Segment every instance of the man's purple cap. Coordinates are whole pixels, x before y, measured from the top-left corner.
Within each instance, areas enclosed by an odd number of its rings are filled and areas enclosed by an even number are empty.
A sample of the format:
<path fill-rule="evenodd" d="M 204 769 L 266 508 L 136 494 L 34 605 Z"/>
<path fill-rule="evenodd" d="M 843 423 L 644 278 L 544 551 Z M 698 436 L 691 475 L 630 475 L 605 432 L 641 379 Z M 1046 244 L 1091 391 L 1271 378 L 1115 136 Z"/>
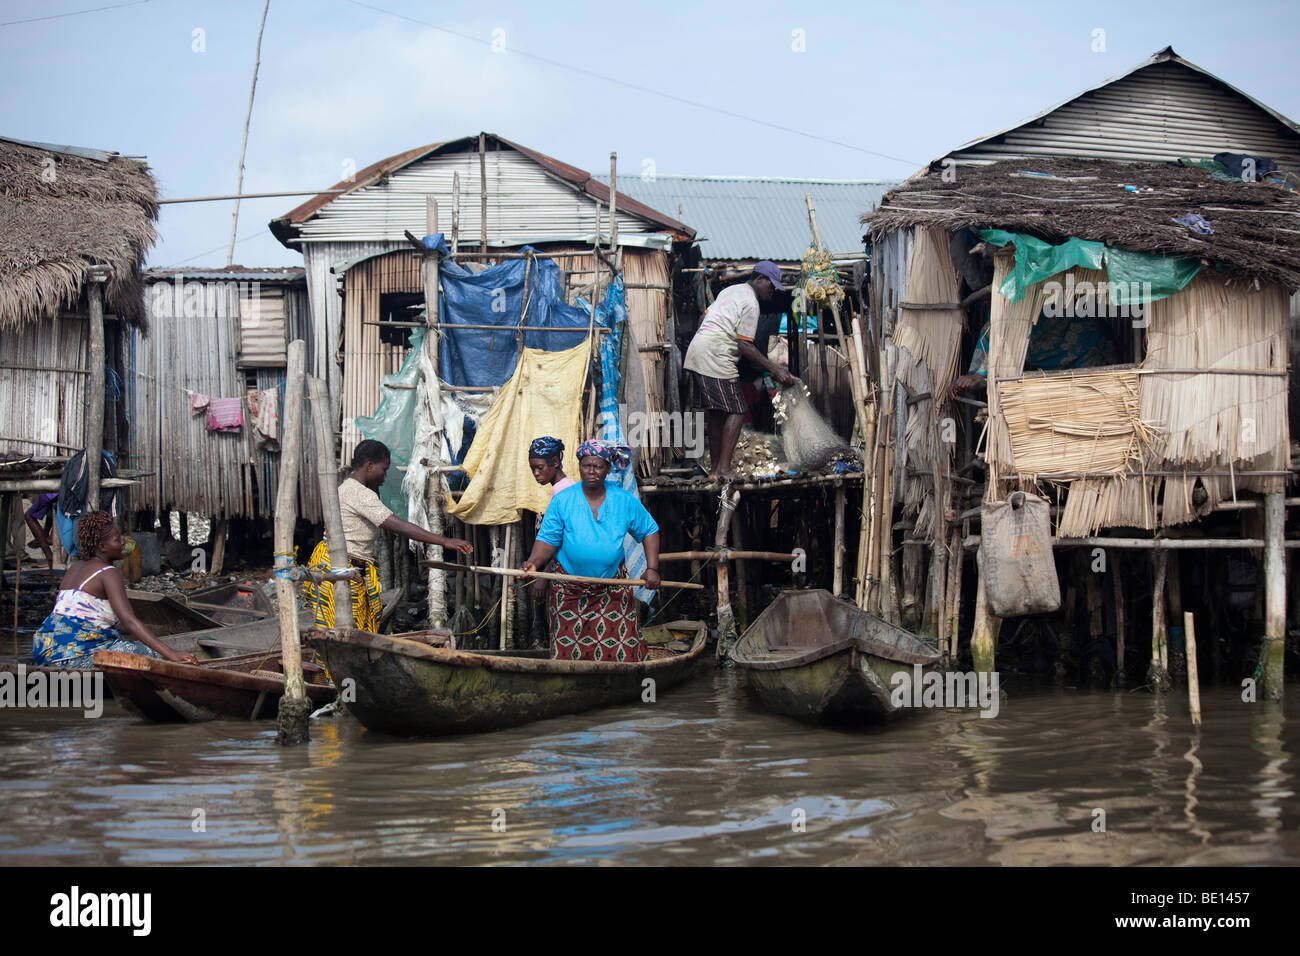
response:
<path fill-rule="evenodd" d="M 756 263 L 754 267 L 754 272 L 767 278 L 771 281 L 776 291 L 786 291 L 781 282 L 781 274 L 779 269 L 774 262 L 767 260 L 763 260 Z"/>

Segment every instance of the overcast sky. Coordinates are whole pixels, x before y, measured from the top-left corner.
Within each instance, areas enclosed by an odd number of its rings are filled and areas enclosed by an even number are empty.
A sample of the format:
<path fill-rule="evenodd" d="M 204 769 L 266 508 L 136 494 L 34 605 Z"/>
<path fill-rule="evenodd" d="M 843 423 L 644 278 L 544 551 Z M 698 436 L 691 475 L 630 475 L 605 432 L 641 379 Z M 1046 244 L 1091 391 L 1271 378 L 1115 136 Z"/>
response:
<path fill-rule="evenodd" d="M 1300 5 L 1294 2 L 941 2 L 759 2 L 442 3 L 407 0 L 271 0 L 246 156 L 245 192 L 325 189 L 342 178 L 349 160 L 358 168 L 407 148 L 489 130 L 591 171 L 606 170 L 611 149 L 630 174 L 651 159 L 658 175 L 707 174 L 833 179 L 902 178 L 957 145 L 1014 123 L 1131 67 L 1165 46 L 1293 119 L 1300 116 L 1295 54 Z M 263 0 L 145 0 L 0 0 L 1 134 L 21 139 L 94 147 L 147 157 L 164 199 L 233 193 Z M 225 265 L 233 202 L 165 206 L 149 265 Z M 271 238 L 266 223 L 303 199 L 246 200 L 241 207 L 235 261 L 247 265 L 298 265 L 302 258 Z"/>

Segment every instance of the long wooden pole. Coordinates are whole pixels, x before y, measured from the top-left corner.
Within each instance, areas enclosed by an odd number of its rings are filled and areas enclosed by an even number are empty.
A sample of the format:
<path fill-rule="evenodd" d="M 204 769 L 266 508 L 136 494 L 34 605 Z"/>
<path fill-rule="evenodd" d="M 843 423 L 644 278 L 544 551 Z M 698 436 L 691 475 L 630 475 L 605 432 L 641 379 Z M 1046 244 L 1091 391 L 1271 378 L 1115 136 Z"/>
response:
<path fill-rule="evenodd" d="M 645 587 L 644 579 L 610 579 L 539 571 L 527 572 L 518 569 L 456 564 L 450 562 L 421 560 L 421 566 L 439 565 L 445 570 L 452 570 L 471 574 L 492 575 L 502 577 L 523 578 L 549 580 L 622 587 Z M 695 583 L 683 582 L 661 581 L 661 587 L 688 590 L 704 590 L 704 585 Z"/>
<path fill-rule="evenodd" d="M 716 656 L 720 659 L 725 659 L 736 636 L 735 618 L 730 599 L 729 564 L 726 560 L 719 560 L 716 568 L 717 588 L 717 607 L 718 629 Z M 715 549 L 725 549 L 730 525 L 730 518 L 736 507 L 740 496 L 740 491 L 730 492 L 729 486 L 724 486 L 720 499 L 719 516 L 715 533 Z"/>
<path fill-rule="evenodd" d="M 296 521 L 299 475 L 302 456 L 302 426 L 306 344 L 299 338 L 288 345 L 283 423 L 274 524 L 274 566 L 277 572 L 275 582 L 283 672 L 285 676 L 285 693 L 281 701 L 278 718 L 278 740 L 283 746 L 304 743 L 309 739 L 308 720 L 311 708 L 303 678 L 296 589 L 292 581 L 280 575 L 294 565 L 293 538 Z"/>
<path fill-rule="evenodd" d="M 270 0 L 266 0 L 259 27 L 255 56 L 255 61 L 250 90 L 250 95 L 242 137 L 235 194 L 237 198 L 242 194 L 242 185 L 244 176 L 246 148 L 260 62 L 260 52 L 265 24 Z M 227 260 L 227 266 L 232 265 L 240 206 L 240 199 L 236 198 L 232 218 L 232 228 Z"/>
<path fill-rule="evenodd" d="M 487 253 L 487 198 L 486 175 L 486 145 L 485 134 L 480 132 L 478 148 L 480 171 L 480 231 L 481 235 L 480 252 Z"/>
<path fill-rule="evenodd" d="M 1168 677 L 1166 659 L 1167 636 L 1166 632 L 1165 595 L 1168 564 L 1168 551 L 1156 550 L 1153 555 L 1154 579 L 1152 602 L 1152 645 L 1151 660 L 1148 671 L 1148 678 L 1155 692 L 1160 693 L 1168 689 Z"/>
<path fill-rule="evenodd" d="M 84 465 L 88 479 L 86 506 L 87 513 L 100 508 L 101 471 L 105 401 L 105 353 L 103 291 L 107 276 L 103 270 L 93 269 L 87 278 L 89 307 L 89 375 L 86 388 L 85 421 L 85 448 Z"/>
<path fill-rule="evenodd" d="M 311 403 L 316 447 L 317 476 L 331 568 L 336 571 L 350 568 L 342 523 L 340 502 L 338 496 L 338 468 L 328 391 L 324 381 L 311 376 L 307 383 Z M 333 586 L 334 627 L 340 631 L 354 628 L 354 620 L 350 581 L 334 581 Z"/>
<path fill-rule="evenodd" d="M 1183 616 L 1187 662 L 1187 673 L 1190 715 L 1193 726 L 1197 728 L 1201 727 L 1201 713 L 1194 615 L 1190 612 L 1184 612 Z"/>
<path fill-rule="evenodd" d="M 1126 618 L 1120 553 L 1110 556 L 1110 569 L 1112 580 L 1115 615 L 1116 657 L 1116 686 L 1122 689 L 1126 683 L 1125 661 L 1126 651 Z"/>
<path fill-rule="evenodd" d="M 438 373 L 440 324 L 439 301 L 439 279 L 440 265 L 437 252 L 424 256 L 422 273 L 426 308 L 426 331 L 424 347 L 433 375 L 432 380 L 424 381 L 427 407 L 434 437 L 434 446 L 428 450 L 433 464 L 433 472 L 426 484 L 426 509 L 430 532 L 441 535 L 444 529 L 442 494 L 444 480 L 438 468 L 443 465 L 444 427 L 441 396 L 441 380 Z M 444 626 L 449 617 L 446 598 L 446 576 L 443 570 L 431 568 L 428 573 L 428 614 L 430 627 L 437 628 Z M 426 196 L 426 230 L 429 235 L 437 234 L 439 226 L 439 212 L 436 197 Z M 432 560 L 442 560 L 443 547 L 430 544 L 425 546 L 425 557 Z"/>
<path fill-rule="evenodd" d="M 837 597 L 843 593 L 843 578 L 845 547 L 845 521 L 846 493 L 844 487 L 840 485 L 835 488 L 835 511 L 833 537 L 833 564 L 832 593 Z"/>
<path fill-rule="evenodd" d="M 1286 624 L 1286 568 L 1284 548 L 1285 511 L 1283 492 L 1267 493 L 1264 498 L 1264 526 L 1265 630 L 1265 648 L 1262 674 L 1266 698 L 1278 702 L 1283 698 Z"/>

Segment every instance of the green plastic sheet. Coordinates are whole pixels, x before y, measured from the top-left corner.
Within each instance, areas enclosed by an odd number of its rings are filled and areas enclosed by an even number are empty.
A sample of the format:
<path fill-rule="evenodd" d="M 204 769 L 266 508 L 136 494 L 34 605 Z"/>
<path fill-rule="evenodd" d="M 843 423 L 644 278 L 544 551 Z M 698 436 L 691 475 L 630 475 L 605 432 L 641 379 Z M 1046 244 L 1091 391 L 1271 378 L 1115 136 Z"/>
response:
<path fill-rule="evenodd" d="M 1117 305 L 1129 305 L 1154 301 L 1172 296 L 1183 289 L 1200 271 L 1201 265 L 1194 260 L 1132 251 L 1101 243 L 1074 238 L 1055 246 L 1033 236 L 994 229 L 979 230 L 981 239 L 999 247 L 1012 242 L 1015 246 L 1015 264 L 998 291 L 1010 301 L 1020 301 L 1031 286 L 1071 268 L 1105 269 L 1112 289 L 1112 301 Z"/>
<path fill-rule="evenodd" d="M 412 454 L 415 429 L 415 415 L 418 404 L 418 391 L 414 388 L 382 388 L 382 399 L 373 416 L 356 418 L 355 423 L 359 431 L 367 438 L 383 442 L 390 449 L 391 467 L 378 493 L 381 501 L 401 519 L 408 520 L 408 506 L 402 483 Z M 398 372 L 382 377 L 381 382 L 386 385 L 416 386 L 419 380 L 419 356 L 425 333 L 425 329 L 414 329 L 410 337 L 411 348 Z"/>

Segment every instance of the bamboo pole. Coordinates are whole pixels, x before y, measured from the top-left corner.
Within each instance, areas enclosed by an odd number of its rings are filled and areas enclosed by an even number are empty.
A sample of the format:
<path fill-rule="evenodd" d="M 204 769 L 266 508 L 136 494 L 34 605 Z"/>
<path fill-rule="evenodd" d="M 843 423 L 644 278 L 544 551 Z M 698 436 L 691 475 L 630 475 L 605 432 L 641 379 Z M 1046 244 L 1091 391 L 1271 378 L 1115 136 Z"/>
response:
<path fill-rule="evenodd" d="M 719 560 L 716 568 L 717 584 L 717 600 L 718 634 L 715 651 L 718 659 L 725 659 L 736 637 L 735 619 L 730 600 L 729 565 L 726 560 Z M 720 497 L 719 515 L 715 533 L 714 547 L 720 550 L 726 547 L 731 514 L 736 508 L 740 495 L 740 491 L 730 492 L 729 487 L 725 486 Z"/>
<path fill-rule="evenodd" d="M 328 390 L 324 382 L 316 377 L 308 377 L 307 386 L 311 405 L 316 447 L 317 476 L 331 569 L 337 572 L 350 568 L 338 494 L 338 471 Z M 334 581 L 334 629 L 345 631 L 354 628 L 354 620 L 350 582 Z"/>
<path fill-rule="evenodd" d="M 480 231 L 481 237 L 480 250 L 483 254 L 487 252 L 487 198 L 486 175 L 486 145 L 485 134 L 481 132 L 479 138 L 478 149 L 480 172 Z"/>
<path fill-rule="evenodd" d="M 293 536 L 297 515 L 298 488 L 303 439 L 302 421 L 306 342 L 299 339 L 288 344 L 283 422 L 274 525 L 274 566 L 277 572 L 275 581 L 283 671 L 285 676 L 285 691 L 279 708 L 277 740 L 283 745 L 302 743 L 309 739 L 308 720 L 311 708 L 303 679 L 296 589 L 291 581 L 278 573 L 294 566 Z"/>
<path fill-rule="evenodd" d="M 18 550 L 16 558 L 16 573 L 13 597 L 14 602 L 12 635 L 15 657 L 19 654 L 18 634 L 19 614 L 19 605 L 21 593 L 22 576 L 22 563 L 25 550 L 25 535 L 22 543 Z M 8 508 L 0 512 L 6 520 L 7 526 Z M 4 529 L 7 537 L 8 527 Z M 0 570 L 4 564 L 0 563 Z"/>
<path fill-rule="evenodd" d="M 459 171 L 453 171 L 453 178 L 452 228 L 451 233 L 451 254 L 454 258 L 458 253 L 460 210 L 460 176 Z"/>
<path fill-rule="evenodd" d="M 844 487 L 841 485 L 836 487 L 835 496 L 835 513 L 833 537 L 833 585 L 832 592 L 837 598 L 843 591 L 843 574 L 845 550 L 845 521 L 846 493 Z"/>
<path fill-rule="evenodd" d="M 787 562 L 793 562 L 798 556 L 792 553 L 786 553 L 762 551 L 725 549 L 721 551 L 706 551 L 702 550 L 664 553 L 659 556 L 660 562 L 676 560 L 680 561 L 689 560 L 693 562 L 724 560 L 732 561 L 748 559 Z M 699 568 L 695 567 L 692 576 L 698 572 Z"/>
<path fill-rule="evenodd" d="M 210 573 L 213 577 L 221 575 L 224 565 L 228 528 L 228 518 L 219 518 L 216 523 L 213 533 L 213 555 Z"/>
<path fill-rule="evenodd" d="M 101 471 L 105 401 L 105 353 L 103 292 L 108 273 L 102 268 L 93 267 L 86 278 L 89 304 L 89 378 L 86 386 L 85 453 L 84 459 L 87 481 L 86 513 L 100 509 Z"/>
<path fill-rule="evenodd" d="M 1156 549 L 1153 556 L 1154 574 L 1152 616 L 1152 649 L 1151 660 L 1148 670 L 1148 679 L 1156 693 L 1162 693 L 1168 689 L 1167 656 L 1167 640 L 1165 606 L 1165 595 L 1168 566 L 1168 552 Z"/>
<path fill-rule="evenodd" d="M 240 197 L 244 177 L 246 149 L 257 80 L 260 64 L 260 54 L 265 24 L 270 0 L 266 0 L 260 22 L 255 54 L 255 60 L 248 105 L 241 143 L 235 194 L 236 198 L 232 218 L 232 228 L 226 266 L 232 265 L 240 206 Z"/>
<path fill-rule="evenodd" d="M 1120 564 L 1121 556 L 1117 553 L 1110 557 L 1110 570 L 1113 588 L 1113 597 L 1115 612 L 1116 642 L 1116 682 L 1119 689 L 1126 685 L 1125 663 L 1126 647 L 1126 619 L 1121 568 Z"/>
<path fill-rule="evenodd" d="M 617 152 L 610 152 L 610 159 L 609 207 L 610 229 L 609 253 L 612 258 L 617 247 L 617 222 L 616 218 L 617 204 Z"/>
<path fill-rule="evenodd" d="M 490 575 L 503 577 L 566 581 L 578 583 L 622 587 L 645 587 L 645 579 L 612 579 L 538 571 L 528 572 L 517 569 L 455 564 L 450 562 L 421 560 L 421 566 L 428 566 L 436 563 L 444 569 L 476 575 Z M 705 590 L 704 585 L 695 583 L 685 582 L 661 581 L 661 588 L 667 588 L 689 590 Z"/>
<path fill-rule="evenodd" d="M 1264 516 L 1265 640 L 1264 665 L 1262 673 L 1265 694 L 1268 700 L 1281 701 L 1284 689 L 1284 672 L 1286 609 L 1286 570 L 1284 549 L 1285 511 L 1282 492 L 1265 494 Z"/>
<path fill-rule="evenodd" d="M 502 595 L 500 605 L 500 622 L 498 646 L 499 650 L 505 650 L 513 646 L 513 588 L 507 581 L 502 580 Z M 505 526 L 502 548 L 506 563 L 511 563 L 513 555 L 513 543 L 515 532 L 515 524 L 509 524 Z"/>
<path fill-rule="evenodd" d="M 1184 612 L 1183 617 L 1186 648 L 1189 703 L 1192 723 L 1195 728 L 1199 728 L 1201 724 L 1201 713 L 1194 616 L 1192 612 Z"/>
<path fill-rule="evenodd" d="M 435 469 L 430 480 L 426 484 L 426 508 L 430 531 L 441 535 L 445 526 L 442 501 L 443 477 L 438 469 L 442 464 L 444 438 L 441 396 L 441 380 L 438 374 L 440 322 L 439 307 L 439 256 L 435 251 L 422 259 L 427 328 L 424 344 L 434 379 L 424 383 L 435 445 L 429 449 Z M 428 615 L 430 628 L 443 627 L 449 618 L 446 597 L 446 575 L 442 570 L 430 569 L 428 573 Z M 436 198 L 431 195 L 426 197 L 426 230 L 429 235 L 438 233 L 438 206 Z M 443 546 L 426 544 L 425 557 L 432 560 L 442 560 Z"/>
<path fill-rule="evenodd" d="M 958 637 L 961 601 L 962 569 L 964 554 L 961 548 L 961 529 L 954 526 L 948 548 L 948 581 L 946 595 L 945 617 L 940 635 L 940 646 L 944 645 L 944 637 L 947 638 L 948 657 L 950 661 L 955 661 L 958 653 Z"/>

